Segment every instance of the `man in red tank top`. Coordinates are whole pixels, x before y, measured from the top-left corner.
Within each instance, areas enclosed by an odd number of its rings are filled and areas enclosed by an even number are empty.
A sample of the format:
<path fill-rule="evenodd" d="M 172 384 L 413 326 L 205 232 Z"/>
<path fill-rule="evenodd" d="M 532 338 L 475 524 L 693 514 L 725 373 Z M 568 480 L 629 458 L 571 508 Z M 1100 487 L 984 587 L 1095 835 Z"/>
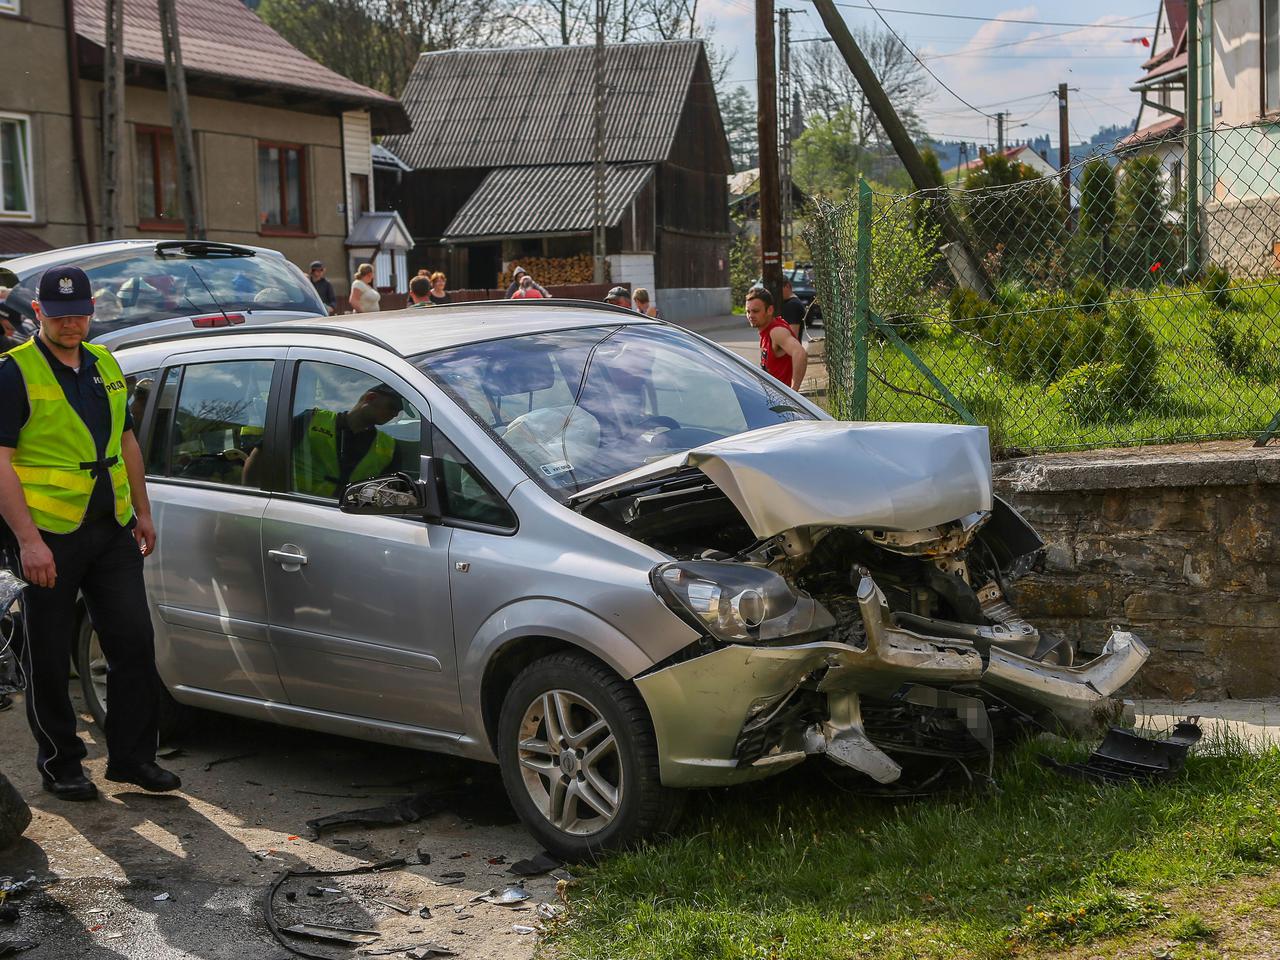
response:
<path fill-rule="evenodd" d="M 745 308 L 749 322 L 760 333 L 761 367 L 777 379 L 799 391 L 807 366 L 807 353 L 785 319 L 775 316 L 772 296 L 765 289 L 754 287 L 747 293 Z"/>

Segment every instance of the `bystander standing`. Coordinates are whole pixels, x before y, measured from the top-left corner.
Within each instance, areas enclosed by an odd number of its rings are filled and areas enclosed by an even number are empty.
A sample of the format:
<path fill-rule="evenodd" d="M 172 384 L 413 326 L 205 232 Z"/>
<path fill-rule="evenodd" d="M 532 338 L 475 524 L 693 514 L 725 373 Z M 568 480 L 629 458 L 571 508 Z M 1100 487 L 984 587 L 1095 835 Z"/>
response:
<path fill-rule="evenodd" d="M 446 289 L 447 281 L 446 275 L 442 272 L 438 271 L 430 275 L 430 291 L 428 295 L 431 303 L 438 305 L 451 302 L 451 298 Z"/>
<path fill-rule="evenodd" d="M 508 298 L 513 298 L 516 293 L 520 288 L 522 277 L 529 276 L 523 267 L 517 265 L 514 268 L 512 274 L 513 279 L 507 288 L 505 295 Z M 541 297 L 548 298 L 551 296 L 547 290 L 530 277 L 532 284 L 539 292 Z"/>
<path fill-rule="evenodd" d="M 631 296 L 627 288 L 620 286 L 615 286 L 609 290 L 605 298 L 605 302 L 628 309 L 632 308 Z"/>
<path fill-rule="evenodd" d="M 782 293 L 783 301 L 781 309 L 781 316 L 788 324 L 794 336 L 803 343 L 804 339 L 806 310 L 804 302 L 794 293 L 792 279 L 784 278 L 782 285 Z"/>
<path fill-rule="evenodd" d="M 512 299 L 537 299 L 544 298 L 545 294 L 528 274 L 521 277 L 519 287 L 511 296 Z"/>
<path fill-rule="evenodd" d="M 408 304 L 410 308 L 427 308 L 433 305 L 430 295 L 431 287 L 429 277 L 418 275 L 411 280 L 409 285 Z"/>
<path fill-rule="evenodd" d="M 634 290 L 632 296 L 632 302 L 635 310 L 643 315 L 655 318 L 660 318 L 656 306 L 652 303 L 649 292 L 644 288 L 641 287 Z"/>
<path fill-rule="evenodd" d="M 336 311 L 336 296 L 332 284 L 326 277 L 326 268 L 323 262 L 318 259 L 311 262 L 309 271 L 312 284 L 317 294 L 328 310 L 329 315 L 334 315 Z"/>
<path fill-rule="evenodd" d="M 354 312 L 361 313 L 375 312 L 379 309 L 381 294 L 373 285 L 374 275 L 374 269 L 371 264 L 363 263 L 356 270 L 351 286 L 349 301 Z"/>
<path fill-rule="evenodd" d="M 804 347 L 792 332 L 789 324 L 781 317 L 775 316 L 773 300 L 768 291 L 761 288 L 753 288 L 746 294 L 745 309 L 749 322 L 760 334 L 761 368 L 798 391 L 806 373 L 808 357 Z"/>

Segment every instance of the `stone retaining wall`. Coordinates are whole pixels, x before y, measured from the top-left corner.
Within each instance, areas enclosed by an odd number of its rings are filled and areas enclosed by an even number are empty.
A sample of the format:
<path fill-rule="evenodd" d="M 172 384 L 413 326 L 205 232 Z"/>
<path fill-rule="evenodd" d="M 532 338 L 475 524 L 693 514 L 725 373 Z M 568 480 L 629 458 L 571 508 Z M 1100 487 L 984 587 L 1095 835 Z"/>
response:
<path fill-rule="evenodd" d="M 1152 655 L 1130 694 L 1180 700 L 1280 696 L 1280 447 L 1253 449 L 1244 442 L 1188 450 L 1110 451 L 1025 459 L 996 465 L 996 492 L 1016 505 L 1045 538 L 1048 548 L 1045 570 L 1019 582 L 1016 601 L 1026 617 L 1047 632 L 1069 635 L 1084 656 L 1097 653 L 1114 623 L 1134 631 L 1152 648 Z"/>

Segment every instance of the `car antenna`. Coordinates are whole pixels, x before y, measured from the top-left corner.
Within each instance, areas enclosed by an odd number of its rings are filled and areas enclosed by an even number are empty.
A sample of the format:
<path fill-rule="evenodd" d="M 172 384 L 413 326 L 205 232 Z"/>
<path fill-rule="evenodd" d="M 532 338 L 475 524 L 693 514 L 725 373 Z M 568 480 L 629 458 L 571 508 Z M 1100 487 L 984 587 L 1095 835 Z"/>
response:
<path fill-rule="evenodd" d="M 230 324 L 230 319 L 226 311 L 214 295 L 209 287 L 202 277 L 195 268 L 194 264 L 189 263 L 188 267 L 196 277 L 209 296 L 215 308 Z M 184 294 L 184 299 L 198 312 L 202 312 L 192 300 Z"/>

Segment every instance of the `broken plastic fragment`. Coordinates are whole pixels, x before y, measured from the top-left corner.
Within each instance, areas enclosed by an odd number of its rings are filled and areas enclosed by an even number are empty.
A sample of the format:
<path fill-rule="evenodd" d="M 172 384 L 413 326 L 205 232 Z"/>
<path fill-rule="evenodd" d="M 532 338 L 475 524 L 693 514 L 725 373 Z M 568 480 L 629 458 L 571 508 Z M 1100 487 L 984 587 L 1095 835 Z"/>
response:
<path fill-rule="evenodd" d="M 171 898 L 169 892 L 165 892 L 160 894 L 153 897 L 153 901 L 158 902 L 167 901 Z"/>
<path fill-rule="evenodd" d="M 449 957 L 458 955 L 455 952 L 445 947 L 432 943 L 426 943 L 413 948 L 406 952 L 406 956 L 411 960 L 426 960 L 433 957 Z"/>
<path fill-rule="evenodd" d="M 519 903 L 529 899 L 531 895 L 521 886 L 517 885 L 508 887 L 499 894 L 487 898 L 490 902 L 500 905 L 507 906 Z"/>
<path fill-rule="evenodd" d="M 1184 767 L 1188 749 L 1202 738 L 1198 717 L 1190 717 L 1176 725 L 1171 735 L 1164 739 L 1150 739 L 1120 728 L 1111 728 L 1099 746 L 1084 763 L 1065 763 L 1046 756 L 1039 757 L 1042 763 L 1067 775 L 1079 779 L 1109 783 L 1139 780 L 1170 779 Z"/>
<path fill-rule="evenodd" d="M 512 929 L 515 933 L 523 935 L 529 934 L 533 934 L 537 932 L 537 928 L 528 925 L 520 924 L 515 924 Z"/>
<path fill-rule="evenodd" d="M 553 857 L 550 853 L 543 851 L 532 858 L 519 860 L 509 867 L 508 872 L 520 876 L 535 876 L 547 873 L 562 866 L 562 861 Z"/>

